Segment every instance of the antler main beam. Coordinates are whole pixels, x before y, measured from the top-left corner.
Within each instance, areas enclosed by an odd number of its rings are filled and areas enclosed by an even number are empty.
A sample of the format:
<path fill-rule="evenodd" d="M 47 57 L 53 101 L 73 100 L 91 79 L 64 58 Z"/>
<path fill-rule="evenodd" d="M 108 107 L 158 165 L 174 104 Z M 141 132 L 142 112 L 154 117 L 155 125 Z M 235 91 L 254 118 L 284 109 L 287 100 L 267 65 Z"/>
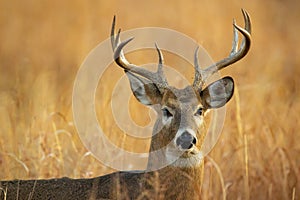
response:
<path fill-rule="evenodd" d="M 248 52 L 250 48 L 251 44 L 251 20 L 249 15 L 247 11 L 243 9 L 242 8 L 242 13 L 244 18 L 245 26 L 245 28 L 242 28 L 236 24 L 235 19 L 233 22 L 234 29 L 232 45 L 232 49 L 229 56 L 228 57 L 221 60 L 208 67 L 203 70 L 200 69 L 197 56 L 198 54 L 198 48 L 196 49 L 195 54 L 195 75 L 194 86 L 197 87 L 201 88 L 205 81 L 212 75 L 222 69 L 238 61 L 244 57 Z M 242 44 L 241 45 L 239 49 L 238 47 L 238 32 L 240 32 L 243 36 Z"/>
<path fill-rule="evenodd" d="M 123 50 L 124 46 L 126 46 L 129 42 L 133 40 L 135 38 L 130 38 L 122 42 L 121 42 L 120 38 L 120 34 L 121 30 L 119 28 L 117 35 L 115 33 L 115 21 L 116 19 L 114 15 L 111 32 L 111 42 L 112 48 L 114 52 L 114 58 L 115 62 L 127 72 L 137 74 L 145 78 L 146 78 L 159 86 L 164 87 L 166 87 L 168 84 L 163 72 L 163 57 L 162 53 L 157 45 L 155 44 L 156 49 L 158 53 L 159 59 L 158 69 L 156 72 L 152 72 L 142 68 L 130 63 L 125 57 Z"/>

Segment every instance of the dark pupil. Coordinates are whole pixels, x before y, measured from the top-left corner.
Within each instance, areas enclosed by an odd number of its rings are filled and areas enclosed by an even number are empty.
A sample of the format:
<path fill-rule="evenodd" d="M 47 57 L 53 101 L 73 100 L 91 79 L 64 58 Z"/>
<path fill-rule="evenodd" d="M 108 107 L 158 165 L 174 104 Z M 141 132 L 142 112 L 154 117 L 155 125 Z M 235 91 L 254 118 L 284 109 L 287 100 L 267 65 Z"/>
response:
<path fill-rule="evenodd" d="M 199 108 L 196 113 L 198 115 L 202 115 L 203 111 L 203 108 Z"/>
<path fill-rule="evenodd" d="M 172 115 L 168 109 L 163 109 L 163 112 L 164 116 L 168 117 L 166 118 L 172 117 Z"/>

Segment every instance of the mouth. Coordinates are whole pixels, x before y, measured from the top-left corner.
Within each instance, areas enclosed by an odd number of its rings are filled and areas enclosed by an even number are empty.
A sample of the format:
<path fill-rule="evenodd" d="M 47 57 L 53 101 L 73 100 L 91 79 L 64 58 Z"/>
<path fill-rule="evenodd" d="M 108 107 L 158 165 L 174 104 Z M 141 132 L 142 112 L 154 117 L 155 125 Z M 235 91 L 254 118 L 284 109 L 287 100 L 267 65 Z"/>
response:
<path fill-rule="evenodd" d="M 203 157 L 202 151 L 200 151 L 196 146 L 192 146 L 194 147 L 188 150 L 184 149 L 173 148 L 171 149 L 167 149 L 167 159 L 171 166 L 186 168 L 187 167 L 193 167 L 198 165 L 202 163 Z"/>
<path fill-rule="evenodd" d="M 187 150 L 185 149 L 181 149 L 181 154 L 180 158 L 188 158 L 196 155 L 199 154 L 200 150 L 195 146 L 193 146 L 193 148 Z"/>

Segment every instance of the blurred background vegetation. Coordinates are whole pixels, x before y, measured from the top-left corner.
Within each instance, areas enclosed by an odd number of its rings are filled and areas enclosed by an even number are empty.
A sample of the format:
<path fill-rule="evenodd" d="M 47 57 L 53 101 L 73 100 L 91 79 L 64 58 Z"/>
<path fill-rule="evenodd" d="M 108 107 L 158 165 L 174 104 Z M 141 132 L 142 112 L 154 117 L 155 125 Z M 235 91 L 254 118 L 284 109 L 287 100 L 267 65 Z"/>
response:
<path fill-rule="evenodd" d="M 238 25 L 244 25 L 240 9 L 244 8 L 250 13 L 253 24 L 253 44 L 247 57 L 233 66 L 222 71 L 222 75 L 230 75 L 234 77 L 237 88 L 235 96 L 227 106 L 227 116 L 222 134 L 216 146 L 205 161 L 205 178 L 202 195 L 204 199 L 221 199 L 225 192 L 228 199 L 295 199 L 300 197 L 300 148 L 299 137 L 300 119 L 299 115 L 300 109 L 300 49 L 296 46 L 300 44 L 299 34 L 300 4 L 297 0 L 247 1 L 241 0 L 219 1 L 197 0 L 181 1 L 177 0 L 129 1 L 68 0 L 64 1 L 54 0 L 50 1 L 42 0 L 0 0 L 0 179 L 26 179 L 59 177 L 66 176 L 76 178 L 99 176 L 113 171 L 96 160 L 81 143 L 73 123 L 72 114 L 72 88 L 77 71 L 89 51 L 102 41 L 108 38 L 113 15 L 117 15 L 118 25 L 125 30 L 149 26 L 169 28 L 183 33 L 193 38 L 206 49 L 214 60 L 218 60 L 228 55 L 231 46 L 232 30 L 232 19 L 236 17 Z M 104 78 L 99 83 L 97 98 L 105 102 L 109 102 L 115 81 L 124 73 L 113 64 L 107 71 Z M 97 105 L 99 120 L 117 141 L 121 132 L 112 121 L 111 113 L 105 105 Z M 148 110 L 133 99 L 131 109 L 132 117 L 142 124 L 150 120 L 143 113 Z M 144 141 L 145 145 L 138 145 L 122 136 L 122 144 L 139 152 L 148 152 L 149 141 Z M 155 51 L 152 58 L 140 56 L 129 59 L 138 64 L 156 61 Z M 172 55 L 167 55 L 166 64 L 177 67 Z M 193 71 L 186 72 L 186 77 L 191 78 Z"/>

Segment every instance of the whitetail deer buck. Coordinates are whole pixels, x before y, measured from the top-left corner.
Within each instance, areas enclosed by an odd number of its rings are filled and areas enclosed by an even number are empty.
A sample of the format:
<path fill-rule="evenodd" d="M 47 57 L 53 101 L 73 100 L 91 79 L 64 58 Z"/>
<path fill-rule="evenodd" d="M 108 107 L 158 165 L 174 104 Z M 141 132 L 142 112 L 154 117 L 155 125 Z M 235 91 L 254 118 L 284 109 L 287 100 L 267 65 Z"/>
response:
<path fill-rule="evenodd" d="M 198 51 L 195 52 L 195 78 L 193 84 L 183 89 L 179 89 L 169 86 L 167 81 L 163 73 L 163 57 L 160 49 L 156 46 L 159 58 L 158 70 L 154 72 L 149 71 L 128 62 L 125 57 L 122 48 L 132 40 L 132 38 L 128 39 L 123 42 L 120 41 L 120 30 L 115 36 L 115 17 L 113 21 L 111 33 L 111 42 L 114 53 L 114 58 L 116 63 L 123 68 L 128 77 L 132 91 L 137 100 L 145 105 L 159 105 L 158 116 L 153 132 L 150 150 L 147 172 L 132 173 L 128 172 L 119 172 L 92 179 L 68 179 L 68 178 L 53 180 L 26 181 L 10 182 L 2 182 L 2 188 L 7 185 L 8 191 L 8 199 L 16 197 L 14 194 L 9 197 L 10 191 L 17 191 L 20 187 L 19 196 L 26 195 L 26 187 L 29 193 L 34 186 L 35 190 L 32 195 L 36 198 L 75 199 L 193 199 L 200 199 L 201 180 L 203 169 L 203 157 L 201 152 L 201 148 L 205 134 L 202 129 L 204 121 L 204 113 L 210 109 L 214 109 L 224 106 L 232 97 L 234 90 L 234 83 L 232 77 L 225 77 L 212 83 L 208 86 L 204 87 L 206 81 L 211 75 L 243 58 L 249 50 L 251 41 L 251 22 L 248 13 L 244 10 L 242 10 L 245 23 L 245 28 L 241 28 L 234 23 L 234 35 L 232 48 L 230 56 L 204 69 L 199 68 L 197 55 Z M 151 171 L 161 162 L 166 162 L 171 164 L 157 171 Z M 241 45 L 238 49 L 238 30 L 243 36 L 243 40 Z M 150 153 L 160 150 L 160 153 Z M 25 187 L 25 191 L 21 190 Z"/>
<path fill-rule="evenodd" d="M 158 116 L 153 132 L 148 163 L 148 170 L 152 170 L 162 162 L 169 162 L 170 165 L 159 170 L 159 181 L 165 190 L 164 196 L 168 199 L 174 199 L 180 197 L 187 199 L 191 199 L 195 197 L 197 192 L 196 188 L 200 188 L 203 160 L 201 148 L 205 134 L 202 129 L 204 113 L 208 110 L 223 107 L 231 98 L 234 91 L 234 83 L 232 77 L 225 77 L 212 83 L 204 88 L 204 84 L 209 77 L 218 71 L 230 65 L 244 57 L 247 53 L 250 47 L 251 37 L 251 22 L 248 13 L 244 10 L 242 10 L 245 22 L 245 29 L 241 28 L 234 23 L 234 36 L 232 48 L 230 56 L 202 70 L 198 64 L 197 51 L 196 49 L 194 58 L 195 68 L 195 76 L 193 84 L 182 89 L 178 89 L 168 85 L 168 83 L 163 73 L 163 57 L 160 49 L 156 46 L 159 58 L 158 68 L 156 72 L 149 71 L 128 62 L 126 59 L 122 50 L 124 46 L 130 42 L 133 38 L 120 42 L 120 31 L 115 36 L 115 18 L 114 18 L 111 35 L 111 41 L 114 52 L 114 58 L 116 63 L 123 68 L 128 77 L 132 91 L 137 100 L 145 105 L 159 105 Z M 241 47 L 238 49 L 238 35 L 237 30 L 244 36 Z M 161 154 L 151 154 L 157 150 L 161 150 Z"/>

